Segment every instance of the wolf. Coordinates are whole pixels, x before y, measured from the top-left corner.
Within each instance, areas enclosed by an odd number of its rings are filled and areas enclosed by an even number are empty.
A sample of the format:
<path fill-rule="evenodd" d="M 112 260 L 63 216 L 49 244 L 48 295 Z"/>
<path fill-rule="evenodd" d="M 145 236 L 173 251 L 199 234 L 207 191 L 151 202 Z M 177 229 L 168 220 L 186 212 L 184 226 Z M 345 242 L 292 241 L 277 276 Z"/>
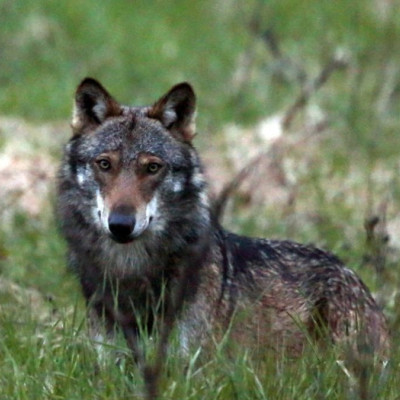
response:
<path fill-rule="evenodd" d="M 184 82 L 173 87 L 151 106 L 121 106 L 96 79 L 85 78 L 76 89 L 72 122 L 72 137 L 66 146 L 58 177 L 57 209 L 63 235 L 67 241 L 69 264 L 79 279 L 88 308 L 90 334 L 96 340 L 113 341 L 118 331 L 122 331 L 132 348 L 136 348 L 144 331 L 150 334 L 162 323 L 168 308 L 173 309 L 173 323 L 177 327 L 180 346 L 186 353 L 193 346 L 208 346 L 228 333 L 233 342 L 262 351 L 283 349 L 289 354 L 300 355 L 310 338 L 339 344 L 363 342 L 378 353 L 387 350 L 389 334 L 385 317 L 366 286 L 356 274 L 332 254 L 310 245 L 304 245 L 287 240 L 272 240 L 240 236 L 223 229 L 214 214 L 202 163 L 193 144 L 195 132 L 196 97 L 191 84 Z"/>

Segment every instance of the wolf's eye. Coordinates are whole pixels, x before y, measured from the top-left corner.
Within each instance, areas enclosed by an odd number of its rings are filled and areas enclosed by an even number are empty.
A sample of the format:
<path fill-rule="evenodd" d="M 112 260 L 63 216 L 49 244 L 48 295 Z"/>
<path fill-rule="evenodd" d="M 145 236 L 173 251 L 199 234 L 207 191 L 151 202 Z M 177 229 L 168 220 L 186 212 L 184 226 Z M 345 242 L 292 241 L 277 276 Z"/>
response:
<path fill-rule="evenodd" d="M 161 167 L 161 165 L 153 162 L 148 164 L 146 169 L 148 173 L 153 174 L 157 173 Z"/>
<path fill-rule="evenodd" d="M 105 171 L 109 170 L 111 168 L 111 164 L 109 160 L 105 159 L 101 159 L 97 161 L 99 168 Z"/>

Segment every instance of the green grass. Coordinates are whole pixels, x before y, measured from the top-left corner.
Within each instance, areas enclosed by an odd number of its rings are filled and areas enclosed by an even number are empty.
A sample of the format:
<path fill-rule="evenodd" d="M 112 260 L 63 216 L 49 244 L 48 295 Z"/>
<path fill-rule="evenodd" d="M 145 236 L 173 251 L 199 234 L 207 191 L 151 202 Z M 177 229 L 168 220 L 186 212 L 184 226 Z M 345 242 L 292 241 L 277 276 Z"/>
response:
<path fill-rule="evenodd" d="M 398 399 L 397 377 L 399 356 L 397 349 L 393 353 L 390 364 L 385 368 L 373 368 L 368 364 L 350 362 L 344 366 L 338 359 L 333 349 L 324 352 L 308 351 L 302 358 L 292 359 L 284 355 L 278 355 L 255 359 L 242 350 L 236 352 L 234 357 L 228 358 L 223 348 L 218 348 L 212 357 L 200 357 L 195 351 L 188 359 L 179 355 L 173 342 L 160 385 L 160 391 L 164 399 L 293 399 L 337 399 L 358 398 L 365 391 L 370 399 Z M 144 386 L 140 372 L 127 358 L 117 367 L 112 356 L 99 362 L 97 354 L 85 335 L 82 315 L 62 316 L 50 323 L 39 323 L 30 318 L 29 312 L 21 312 L 18 323 L 12 316 L 2 316 L 1 323 L 0 355 L 2 360 L 0 383 L 0 397 L 6 399 L 80 399 L 84 398 L 109 399 L 142 398 Z M 121 342 L 121 350 L 125 349 Z M 148 349 L 153 345 L 148 343 Z"/>
<path fill-rule="evenodd" d="M 333 74 L 329 80 L 310 100 L 310 105 L 300 112 L 287 135 L 291 137 L 307 130 L 310 112 L 316 108 L 324 115 L 328 126 L 313 139 L 291 148 L 282 155 L 283 170 L 296 173 L 296 180 L 288 186 L 295 191 L 294 202 L 275 202 L 267 195 L 264 203 L 249 207 L 244 196 L 236 195 L 225 216 L 225 224 L 233 230 L 255 236 L 289 238 L 302 242 L 312 242 L 335 252 L 360 274 L 383 306 L 392 331 L 393 349 L 387 369 L 372 369 L 360 361 L 348 360 L 349 372 L 339 363 L 335 348 L 315 353 L 311 347 L 301 358 L 292 359 L 283 354 L 254 358 L 242 348 L 232 357 L 220 346 L 211 357 L 194 351 L 187 358 L 180 355 L 173 339 L 159 391 L 164 399 L 398 399 L 400 304 L 398 267 L 400 256 L 395 229 L 390 242 L 384 271 L 377 273 L 375 265 L 365 258 L 372 251 L 365 238 L 364 221 L 387 200 L 387 222 L 395 221 L 400 211 L 400 184 L 398 174 L 400 110 L 400 10 L 396 3 L 386 14 L 379 12 L 378 2 L 362 0 L 308 1 L 286 0 L 210 1 L 102 1 L 0 0 L 0 109 L 2 115 L 13 115 L 38 125 L 24 132 L 8 130 L 0 123 L 0 154 L 12 142 L 33 150 L 26 157 L 47 155 L 54 161 L 60 156 L 59 149 L 68 135 L 65 125 L 46 133 L 41 131 L 41 124 L 69 120 L 75 86 L 87 75 L 98 78 L 122 103 L 145 104 L 153 101 L 175 83 L 184 80 L 192 82 L 198 94 L 199 108 L 197 146 L 215 159 L 223 159 L 229 164 L 228 150 L 237 143 L 221 129 L 227 123 L 240 123 L 250 127 L 259 119 L 287 110 L 301 90 L 298 73 L 304 70 L 306 83 L 311 81 L 338 50 L 348 58 L 348 67 Z M 0 204 L 8 204 L 0 212 L 0 399 L 122 399 L 141 398 L 144 386 L 141 375 L 129 357 L 116 366 L 112 356 L 101 361 L 86 334 L 85 309 L 77 280 L 65 268 L 65 245 L 58 233 L 51 207 L 34 217 L 15 207 L 18 201 L 7 202 L 1 187 Z M 274 31 L 284 57 L 280 60 L 273 56 L 258 34 L 268 30 Z M 125 342 L 121 339 L 116 346 L 126 353 Z M 237 73 L 246 65 L 241 81 Z M 155 343 L 146 341 L 150 353 Z"/>

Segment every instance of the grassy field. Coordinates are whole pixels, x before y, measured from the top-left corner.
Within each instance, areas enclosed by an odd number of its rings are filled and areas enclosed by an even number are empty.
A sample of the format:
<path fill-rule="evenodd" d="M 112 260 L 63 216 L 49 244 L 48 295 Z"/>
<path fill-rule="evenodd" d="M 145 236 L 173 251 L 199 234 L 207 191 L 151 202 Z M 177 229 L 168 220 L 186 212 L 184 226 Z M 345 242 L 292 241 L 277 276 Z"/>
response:
<path fill-rule="evenodd" d="M 259 153 L 264 155 L 242 186 L 234 192 L 223 219 L 229 229 L 254 236 L 278 237 L 314 243 L 336 253 L 363 277 L 388 317 L 393 345 L 388 366 L 374 369 L 369 363 L 329 349 L 322 354 L 311 346 L 300 359 L 291 359 L 284 354 L 255 358 L 242 349 L 229 358 L 221 345 L 210 360 L 199 350 L 186 359 L 179 356 L 174 338 L 159 389 L 163 399 L 400 399 L 400 390 L 397 380 L 400 370 L 399 336 L 400 318 L 400 213 L 399 151 L 400 147 L 400 9 L 394 0 L 317 1 L 275 0 L 268 1 L 206 0 L 197 1 L 99 1 L 0 0 L 0 399 L 121 399 L 142 398 L 144 388 L 141 374 L 127 356 L 117 367 L 112 357 L 100 361 L 86 334 L 85 311 L 78 284 L 65 267 L 65 246 L 58 233 L 53 214 L 55 172 L 63 144 L 70 134 L 68 125 L 74 90 L 79 81 L 87 75 L 100 79 L 121 102 L 142 105 L 152 101 L 177 82 L 188 79 L 195 87 L 199 101 L 197 146 L 204 156 L 213 187 L 218 190 Z M 155 342 L 145 343 L 151 354 Z M 122 339 L 117 349 L 127 352 Z"/>

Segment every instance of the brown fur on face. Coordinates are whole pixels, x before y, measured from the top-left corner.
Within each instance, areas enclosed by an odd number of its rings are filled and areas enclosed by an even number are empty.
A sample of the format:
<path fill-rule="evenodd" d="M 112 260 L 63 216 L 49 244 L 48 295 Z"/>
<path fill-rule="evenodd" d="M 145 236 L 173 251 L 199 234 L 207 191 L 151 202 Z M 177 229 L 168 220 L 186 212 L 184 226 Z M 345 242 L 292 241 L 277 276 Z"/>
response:
<path fill-rule="evenodd" d="M 158 183 L 164 174 L 165 167 L 164 162 L 160 158 L 150 154 L 142 153 L 127 166 L 123 166 L 120 155 L 118 151 L 101 154 L 94 162 L 96 169 L 96 175 L 101 185 L 102 194 L 106 205 L 110 212 L 117 208 L 123 208 L 135 210 L 142 210 L 149 203 L 153 196 Z M 105 170 L 100 167 L 105 160 L 109 164 L 109 168 Z M 154 165 L 157 169 L 156 171 L 152 171 Z"/>

